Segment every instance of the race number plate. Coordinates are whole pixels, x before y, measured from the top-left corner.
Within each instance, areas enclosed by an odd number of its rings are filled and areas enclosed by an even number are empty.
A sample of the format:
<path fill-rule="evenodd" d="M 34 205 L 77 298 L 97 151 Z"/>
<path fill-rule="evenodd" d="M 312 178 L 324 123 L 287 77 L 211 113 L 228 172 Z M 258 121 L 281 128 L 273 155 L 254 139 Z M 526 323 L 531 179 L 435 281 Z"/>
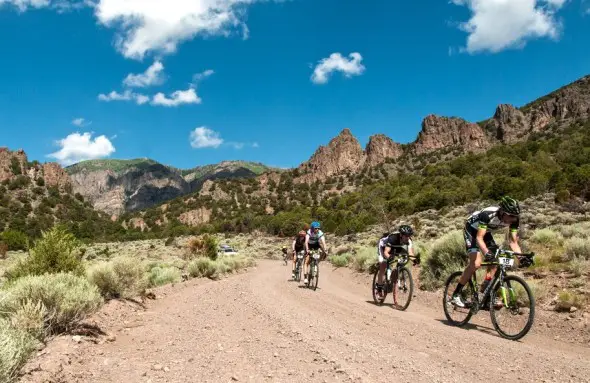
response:
<path fill-rule="evenodd" d="M 303 254 L 302 253 L 298 253 L 297 256 L 298 259 L 302 259 L 303 258 Z"/>
<path fill-rule="evenodd" d="M 318 253 L 314 253 L 313 256 L 313 258 L 317 260 L 318 259 L 320 258 L 320 254 Z"/>
<path fill-rule="evenodd" d="M 514 259 L 502 257 L 499 258 L 499 263 L 504 265 L 507 266 L 512 267 L 514 264 Z"/>

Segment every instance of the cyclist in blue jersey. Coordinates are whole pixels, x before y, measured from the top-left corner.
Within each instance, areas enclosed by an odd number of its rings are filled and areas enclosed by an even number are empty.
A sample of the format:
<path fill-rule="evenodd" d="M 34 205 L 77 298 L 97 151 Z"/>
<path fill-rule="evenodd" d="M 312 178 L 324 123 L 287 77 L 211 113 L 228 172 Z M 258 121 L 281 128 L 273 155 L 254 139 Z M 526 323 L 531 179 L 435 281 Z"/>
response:
<path fill-rule="evenodd" d="M 310 262 L 309 250 L 321 250 L 324 255 L 326 254 L 326 250 L 325 237 L 324 233 L 320 230 L 320 222 L 315 221 L 311 223 L 311 226 L 308 232 L 307 230 L 305 244 L 306 256 L 304 266 L 304 283 L 308 283 L 309 262 Z"/>

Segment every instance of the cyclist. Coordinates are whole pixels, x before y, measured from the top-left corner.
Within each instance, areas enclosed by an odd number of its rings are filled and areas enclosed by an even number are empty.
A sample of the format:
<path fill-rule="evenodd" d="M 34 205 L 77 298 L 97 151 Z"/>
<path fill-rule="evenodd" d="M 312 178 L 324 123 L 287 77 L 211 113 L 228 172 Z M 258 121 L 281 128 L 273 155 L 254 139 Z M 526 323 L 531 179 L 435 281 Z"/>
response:
<path fill-rule="evenodd" d="M 491 249 L 498 249 L 491 232 L 493 232 L 509 226 L 509 245 L 512 251 L 520 253 L 521 251 L 518 241 L 518 234 L 520 209 L 518 201 L 512 198 L 506 196 L 500 199 L 499 206 L 491 206 L 475 212 L 467 219 L 464 230 L 464 237 L 469 258 L 469 264 L 465 269 L 452 296 L 452 303 L 456 306 L 464 308 L 465 304 L 462 299 L 461 292 L 465 284 L 467 284 L 473 273 L 481 267 L 482 260 L 489 262 L 494 261 L 494 254 Z M 485 289 L 485 283 L 489 283 L 496 270 L 495 266 L 487 269 L 484 285 L 481 286 Z"/>
<path fill-rule="evenodd" d="M 398 229 L 398 231 L 393 233 L 384 233 L 378 244 L 378 256 L 379 268 L 378 279 L 376 285 L 376 293 L 379 298 L 383 298 L 383 290 L 384 286 L 383 281 L 384 273 L 387 266 L 387 260 L 391 257 L 400 252 L 402 250 L 397 246 L 403 246 L 407 248 L 407 251 L 410 256 L 414 256 L 411 238 L 414 233 L 410 225 L 401 225 Z"/>
<path fill-rule="evenodd" d="M 295 271 L 296 259 L 297 261 L 296 255 L 297 253 L 305 250 L 306 231 L 305 230 L 301 230 L 298 234 L 293 241 L 292 246 L 292 255 L 293 253 L 292 260 L 292 279 L 295 279 Z"/>
<path fill-rule="evenodd" d="M 309 250 L 317 250 L 321 249 L 322 253 L 326 255 L 326 250 L 325 237 L 324 233 L 320 230 L 321 226 L 319 222 L 315 221 L 311 223 L 310 228 L 307 232 L 306 235 L 305 245 L 306 255 L 304 266 L 304 283 L 308 283 L 308 277 L 310 258 L 310 254 Z"/>
<path fill-rule="evenodd" d="M 288 251 L 288 250 L 287 246 L 282 246 L 281 250 L 283 254 L 283 258 L 285 262 L 286 262 Z"/>

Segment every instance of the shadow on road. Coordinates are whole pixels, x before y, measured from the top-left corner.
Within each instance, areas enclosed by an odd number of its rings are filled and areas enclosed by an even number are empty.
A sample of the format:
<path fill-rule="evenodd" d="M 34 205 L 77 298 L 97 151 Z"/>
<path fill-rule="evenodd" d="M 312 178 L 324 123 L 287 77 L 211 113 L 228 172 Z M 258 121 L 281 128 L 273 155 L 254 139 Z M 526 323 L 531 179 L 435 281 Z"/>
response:
<path fill-rule="evenodd" d="M 384 306 L 386 306 L 392 308 L 396 308 L 396 307 L 393 303 L 389 303 L 377 304 L 372 300 L 366 300 L 368 301 L 364 301 L 367 303 L 377 307 Z"/>
<path fill-rule="evenodd" d="M 477 325 L 470 323 L 467 324 L 463 326 L 455 326 L 451 324 L 451 322 L 446 319 L 434 319 L 437 321 L 441 323 L 450 327 L 453 327 L 469 331 L 470 330 L 474 330 L 503 339 L 503 338 L 498 335 L 496 331 L 492 328 L 484 325 Z"/>

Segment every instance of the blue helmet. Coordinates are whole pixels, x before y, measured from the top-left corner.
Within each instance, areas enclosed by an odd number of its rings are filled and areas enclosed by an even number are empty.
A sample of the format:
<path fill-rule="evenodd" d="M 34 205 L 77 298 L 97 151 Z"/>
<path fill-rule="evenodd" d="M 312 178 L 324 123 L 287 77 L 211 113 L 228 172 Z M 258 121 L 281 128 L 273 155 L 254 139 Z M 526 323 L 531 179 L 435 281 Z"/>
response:
<path fill-rule="evenodd" d="M 315 228 L 319 229 L 321 225 L 320 224 L 318 221 L 315 221 L 311 223 L 311 228 L 313 229 L 317 229 Z"/>

